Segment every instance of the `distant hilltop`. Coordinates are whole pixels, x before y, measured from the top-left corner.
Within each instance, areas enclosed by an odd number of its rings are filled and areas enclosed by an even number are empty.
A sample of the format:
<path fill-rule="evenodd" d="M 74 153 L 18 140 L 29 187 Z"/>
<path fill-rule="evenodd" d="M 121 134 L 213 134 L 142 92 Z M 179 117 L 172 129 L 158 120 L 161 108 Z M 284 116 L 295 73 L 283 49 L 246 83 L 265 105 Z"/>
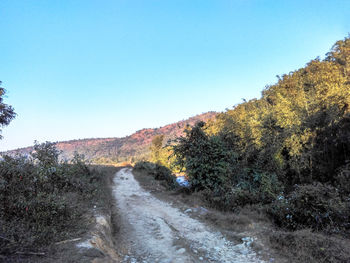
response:
<path fill-rule="evenodd" d="M 165 141 L 181 136 L 186 126 L 189 125 L 193 126 L 197 122 L 202 121 L 206 122 L 211 119 L 215 118 L 218 113 L 213 111 L 194 116 L 190 118 L 158 128 L 148 128 L 140 130 L 128 136 L 121 138 L 102 138 L 82 139 L 59 142 L 55 143 L 58 150 L 62 151 L 62 158 L 70 158 L 77 152 L 84 155 L 86 159 L 94 163 L 103 164 L 115 164 L 123 162 L 133 162 L 147 157 L 150 151 L 149 148 L 153 137 L 157 135 L 164 134 L 165 136 Z M 30 147 L 22 148 L 5 152 L 3 154 L 13 155 L 18 154 L 27 155 L 33 151 L 33 147 L 31 145 Z"/>

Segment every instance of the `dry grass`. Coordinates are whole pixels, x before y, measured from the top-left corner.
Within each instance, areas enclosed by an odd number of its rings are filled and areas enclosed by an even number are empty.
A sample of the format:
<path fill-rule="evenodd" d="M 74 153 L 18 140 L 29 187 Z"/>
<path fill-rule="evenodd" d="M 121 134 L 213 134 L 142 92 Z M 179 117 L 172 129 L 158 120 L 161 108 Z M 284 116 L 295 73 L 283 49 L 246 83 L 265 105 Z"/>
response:
<path fill-rule="evenodd" d="M 281 254 L 287 257 L 289 262 L 302 263 L 306 262 L 311 263 L 350 263 L 350 241 L 342 237 L 325 235 L 326 234 L 312 232 L 311 230 L 306 229 L 303 230 L 292 232 L 277 231 L 268 233 L 271 246 L 273 248 Z"/>

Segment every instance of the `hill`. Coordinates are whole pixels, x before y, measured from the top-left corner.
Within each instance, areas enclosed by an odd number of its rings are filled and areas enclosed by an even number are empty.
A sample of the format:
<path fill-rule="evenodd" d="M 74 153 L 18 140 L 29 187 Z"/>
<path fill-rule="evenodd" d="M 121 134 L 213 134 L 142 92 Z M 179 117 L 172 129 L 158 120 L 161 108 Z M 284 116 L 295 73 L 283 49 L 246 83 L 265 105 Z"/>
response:
<path fill-rule="evenodd" d="M 161 134 L 165 135 L 165 141 L 181 136 L 186 125 L 193 125 L 200 121 L 207 121 L 215 117 L 218 113 L 214 112 L 207 112 L 187 119 L 158 128 L 148 128 L 140 130 L 131 135 L 120 138 L 100 138 L 84 139 L 65 141 L 56 143 L 56 147 L 62 152 L 62 157 L 69 159 L 77 152 L 84 155 L 86 159 L 94 163 L 105 164 L 110 163 L 131 162 L 142 159 L 147 157 L 149 153 L 149 147 L 154 136 Z M 17 154 L 23 154 L 25 155 L 33 151 L 33 147 L 27 147 L 6 152 L 6 154 L 14 155 Z"/>

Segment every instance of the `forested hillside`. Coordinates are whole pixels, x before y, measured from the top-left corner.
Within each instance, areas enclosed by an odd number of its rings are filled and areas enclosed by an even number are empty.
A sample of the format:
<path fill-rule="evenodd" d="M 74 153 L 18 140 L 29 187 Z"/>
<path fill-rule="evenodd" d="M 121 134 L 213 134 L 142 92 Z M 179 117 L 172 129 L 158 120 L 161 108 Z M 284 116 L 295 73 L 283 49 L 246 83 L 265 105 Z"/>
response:
<path fill-rule="evenodd" d="M 242 103 L 227 111 L 219 114 L 214 120 L 198 123 L 191 129 L 187 129 L 184 137 L 179 137 L 173 145 L 166 148 L 159 147 L 157 140 L 153 140 L 151 161 L 156 162 L 155 169 L 156 178 L 160 176 L 157 171 L 164 173 L 160 165 L 166 166 L 174 171 L 185 171 L 193 192 L 200 192 L 209 205 L 222 210 L 237 212 L 243 207 L 250 206 L 267 215 L 282 231 L 271 235 L 270 242 L 280 250 L 286 246 L 296 262 L 349 262 L 350 214 L 350 37 L 337 42 L 322 60 L 318 58 L 307 63 L 305 67 L 278 77 L 277 83 L 266 87 L 263 91 L 260 99 L 255 99 Z M 136 167 L 142 169 L 150 169 L 152 165 L 140 162 Z M 312 233 L 305 229 L 312 229 Z"/>
<path fill-rule="evenodd" d="M 335 184 L 340 183 L 340 177 L 346 169 L 350 156 L 350 38 L 337 42 L 323 60 L 317 58 L 309 62 L 305 67 L 279 77 L 277 83 L 265 88 L 260 99 L 255 99 L 239 104 L 232 109 L 218 115 L 215 120 L 196 125 L 192 130 L 188 130 L 186 137 L 180 138 L 174 148 L 179 164 L 185 167 L 189 175 L 197 176 L 200 171 L 201 163 L 207 164 L 206 155 L 211 156 L 208 160 L 217 160 L 212 163 L 212 172 L 202 174 L 208 176 L 212 173 L 226 174 L 228 178 L 237 177 L 237 170 L 242 172 L 242 168 L 256 169 L 262 172 L 275 175 L 288 189 L 296 184 L 302 184 L 318 182 Z"/>
<path fill-rule="evenodd" d="M 150 145 L 154 136 L 159 135 L 164 135 L 164 144 L 168 139 L 173 139 L 183 134 L 183 131 L 187 125 L 193 125 L 200 121 L 207 121 L 215 117 L 217 113 L 215 112 L 207 112 L 190 118 L 186 120 L 181 121 L 158 128 L 142 129 L 131 135 L 121 138 L 109 138 L 87 139 L 76 140 L 61 142 L 57 142 L 56 146 L 58 150 L 62 151 L 62 158 L 72 159 L 75 151 L 84 155 L 86 159 L 99 164 L 105 164 L 125 162 L 133 162 L 141 159 L 148 158 L 150 150 Z M 33 147 L 28 147 L 7 152 L 13 155 L 17 153 L 28 154 L 33 151 Z"/>

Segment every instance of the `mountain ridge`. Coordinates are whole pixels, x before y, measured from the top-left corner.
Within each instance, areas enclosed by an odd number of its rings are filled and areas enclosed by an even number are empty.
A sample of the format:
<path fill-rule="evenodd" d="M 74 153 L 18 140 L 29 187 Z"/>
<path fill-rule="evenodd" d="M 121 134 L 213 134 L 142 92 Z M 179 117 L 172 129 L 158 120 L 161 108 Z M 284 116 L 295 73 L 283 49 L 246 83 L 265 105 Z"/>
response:
<path fill-rule="evenodd" d="M 61 141 L 55 142 L 57 149 L 62 152 L 61 156 L 65 159 L 69 159 L 73 157 L 74 153 L 76 152 L 85 156 L 85 158 L 93 163 L 106 164 L 114 164 L 122 162 L 132 162 L 147 158 L 149 154 L 149 147 L 154 136 L 164 134 L 165 142 L 170 139 L 174 139 L 182 135 L 184 129 L 187 125 L 191 125 L 191 126 L 200 121 L 207 121 L 214 118 L 219 113 L 211 111 L 193 116 L 187 119 L 165 125 L 158 128 L 144 128 L 124 137 L 92 138 L 76 139 L 65 141 Z M 27 155 L 34 150 L 32 146 L 16 149 L 4 152 L 2 154 L 14 155 L 18 154 Z"/>

